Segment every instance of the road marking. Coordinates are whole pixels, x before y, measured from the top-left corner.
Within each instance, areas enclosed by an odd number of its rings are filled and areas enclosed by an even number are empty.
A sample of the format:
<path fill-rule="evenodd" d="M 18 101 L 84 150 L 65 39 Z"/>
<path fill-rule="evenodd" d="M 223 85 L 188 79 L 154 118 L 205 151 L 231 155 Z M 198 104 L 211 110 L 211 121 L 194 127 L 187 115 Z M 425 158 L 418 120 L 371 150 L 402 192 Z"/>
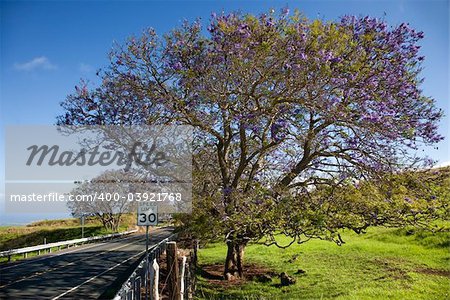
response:
<path fill-rule="evenodd" d="M 107 250 L 99 253 L 80 260 L 77 260 L 69 263 L 62 266 L 56 267 L 51 269 L 47 269 L 46 271 L 40 273 L 36 273 L 30 276 L 21 278 L 21 279 L 14 281 L 4 285 L 0 286 L 0 288 L 3 288 L 22 281 L 51 272 L 74 264 L 82 261 L 87 260 L 105 253 L 114 251 L 123 248 L 132 244 L 136 242 L 140 242 L 145 240 L 141 239 L 134 242 L 123 245 L 122 246 Z"/>
<path fill-rule="evenodd" d="M 70 293 L 89 282 L 108 272 L 112 270 L 130 260 L 140 255 L 146 251 L 144 250 L 137 254 L 125 260 L 120 263 L 113 266 L 99 274 L 91 278 L 76 286 L 61 294 L 56 297 L 52 298 L 52 300 L 55 300 L 66 295 L 66 294 Z"/>
<path fill-rule="evenodd" d="M 6 270 L 9 269 L 31 263 L 43 260 L 57 257 L 63 255 L 75 252 L 92 248 L 98 246 L 100 246 L 107 243 L 108 242 L 104 242 L 100 243 L 93 243 L 95 244 L 89 247 L 79 248 L 72 251 L 66 252 L 61 253 L 56 255 L 47 256 L 37 259 L 31 259 L 23 261 L 11 266 L 1 267 L 1 264 L 0 267 L 0 271 Z M 164 226 L 155 229 L 154 232 L 160 231 L 160 229 L 164 229 L 168 226 Z M 134 237 L 136 236 L 132 236 L 121 239 L 120 241 L 128 240 L 129 239 Z"/>

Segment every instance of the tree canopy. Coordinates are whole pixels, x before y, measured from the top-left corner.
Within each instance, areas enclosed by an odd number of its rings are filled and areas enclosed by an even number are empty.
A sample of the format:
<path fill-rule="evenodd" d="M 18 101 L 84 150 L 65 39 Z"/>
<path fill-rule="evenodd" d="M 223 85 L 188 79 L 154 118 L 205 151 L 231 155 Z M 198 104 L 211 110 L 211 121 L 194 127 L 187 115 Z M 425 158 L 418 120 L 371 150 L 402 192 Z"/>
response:
<path fill-rule="evenodd" d="M 224 235 L 228 246 L 225 274 L 242 273 L 242 251 L 247 242 L 264 238 L 269 243 L 276 242 L 274 234 L 283 233 L 300 242 L 312 238 L 325 238 L 341 242 L 337 231 L 342 228 L 360 229 L 370 225 L 388 223 L 391 218 L 373 218 L 374 208 L 382 210 L 390 208 L 385 194 L 376 197 L 370 188 L 356 188 L 357 184 L 380 181 L 384 176 L 424 162 L 423 157 L 416 156 L 416 150 L 425 145 L 432 145 L 443 139 L 436 130 L 443 111 L 436 108 L 433 99 L 423 94 L 420 75 L 422 60 L 418 43 L 425 35 L 403 23 L 393 27 L 378 18 L 346 16 L 336 21 L 308 20 L 296 11 L 291 17 L 287 8 L 278 14 L 273 11 L 259 16 L 237 13 L 212 15 L 209 27 L 203 28 L 200 21 L 188 22 L 161 37 L 151 28 L 139 36 L 129 38 L 125 44 L 116 46 L 110 54 L 110 65 L 99 73 L 102 83 L 91 90 L 84 81 L 62 104 L 66 113 L 58 118 L 59 124 L 125 124 L 183 124 L 193 126 L 195 131 L 194 174 L 194 216 L 190 222 L 207 225 L 211 233 Z M 342 186 L 353 186 L 350 194 L 361 195 L 361 199 L 343 197 Z"/>

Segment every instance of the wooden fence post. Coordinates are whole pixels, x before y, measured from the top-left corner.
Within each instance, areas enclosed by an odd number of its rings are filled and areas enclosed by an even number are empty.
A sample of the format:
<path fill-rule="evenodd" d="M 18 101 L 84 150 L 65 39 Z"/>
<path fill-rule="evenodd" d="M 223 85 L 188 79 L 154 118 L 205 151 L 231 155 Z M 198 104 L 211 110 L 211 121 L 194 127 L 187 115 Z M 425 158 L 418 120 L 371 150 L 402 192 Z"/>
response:
<path fill-rule="evenodd" d="M 195 239 L 194 244 L 194 262 L 193 262 L 195 267 L 197 267 L 197 260 L 199 245 L 199 240 L 197 239 Z"/>
<path fill-rule="evenodd" d="M 153 259 L 153 262 L 149 265 L 150 271 L 150 275 L 149 273 L 150 281 L 150 299 L 153 300 L 159 300 L 159 266 L 156 259 Z"/>
<path fill-rule="evenodd" d="M 197 267 L 196 264 L 196 259 L 195 257 L 197 253 L 194 252 L 196 251 L 191 251 L 190 256 L 190 260 L 188 264 L 187 265 L 187 297 L 185 297 L 189 300 L 192 300 L 194 294 L 196 281 L 195 275 L 195 271 Z"/>
<path fill-rule="evenodd" d="M 180 282 L 180 298 L 178 299 L 182 300 L 184 299 L 185 291 L 185 278 L 186 260 L 186 256 L 183 256 L 182 259 L 181 267 Z"/>
<path fill-rule="evenodd" d="M 177 247 L 176 242 L 167 242 L 167 248 L 166 253 L 168 273 L 168 284 L 169 300 L 180 300 L 180 292 L 178 262 Z"/>

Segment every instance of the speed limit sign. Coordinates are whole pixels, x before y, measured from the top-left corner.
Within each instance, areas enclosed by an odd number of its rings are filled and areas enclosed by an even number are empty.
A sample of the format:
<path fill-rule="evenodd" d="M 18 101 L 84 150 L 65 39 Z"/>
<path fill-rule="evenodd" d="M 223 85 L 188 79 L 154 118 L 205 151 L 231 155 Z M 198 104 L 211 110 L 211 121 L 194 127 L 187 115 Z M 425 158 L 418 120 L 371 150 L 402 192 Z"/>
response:
<path fill-rule="evenodd" d="M 137 225 L 140 226 L 154 226 L 158 224 L 158 210 L 156 205 L 147 203 L 139 203 L 138 209 L 137 220 Z"/>

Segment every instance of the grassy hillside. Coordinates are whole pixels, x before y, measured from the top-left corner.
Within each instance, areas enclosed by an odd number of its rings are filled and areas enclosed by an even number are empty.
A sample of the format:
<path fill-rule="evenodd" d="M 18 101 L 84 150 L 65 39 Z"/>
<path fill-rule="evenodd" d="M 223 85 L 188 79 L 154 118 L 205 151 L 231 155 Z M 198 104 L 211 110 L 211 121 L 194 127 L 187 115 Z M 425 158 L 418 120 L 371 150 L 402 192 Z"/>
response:
<path fill-rule="evenodd" d="M 81 238 L 81 226 L 56 228 L 40 226 L 32 228 L 16 226 L 18 227 L 6 227 L 0 228 L 0 251 L 11 249 L 43 244 L 45 239 L 47 243 L 49 243 L 66 240 Z M 107 233 L 102 227 L 103 226 L 96 225 L 87 225 L 84 232 L 85 237 Z"/>
<path fill-rule="evenodd" d="M 450 233 L 431 234 L 422 231 L 414 232 L 409 230 L 378 228 L 372 228 L 366 235 L 359 235 L 349 232 L 344 233 L 346 244 L 339 246 L 329 242 L 316 240 L 300 245 L 295 245 L 285 250 L 272 246 L 253 245 L 248 247 L 245 254 L 245 261 L 247 265 L 247 281 L 225 282 L 219 279 L 227 249 L 221 244 L 213 244 L 199 251 L 199 262 L 203 269 L 200 273 L 197 299 L 354 299 L 450 299 Z M 296 284 L 280 288 L 280 280 L 277 275 L 281 272 L 286 272 L 297 279 Z M 262 283 L 257 279 L 262 274 L 270 274 L 273 282 Z M 295 274 L 300 269 L 299 274 Z"/>
<path fill-rule="evenodd" d="M 45 238 L 47 243 L 80 238 L 82 231 L 80 221 L 80 219 L 71 218 L 67 219 L 53 220 L 46 220 L 34 222 L 25 226 L 0 226 L 0 251 L 11 249 L 43 244 Z M 104 229 L 100 222 L 92 218 L 85 219 L 84 237 L 106 234 L 111 232 Z M 135 215 L 125 215 L 120 227 L 120 231 L 126 230 L 134 225 L 135 219 Z"/>

